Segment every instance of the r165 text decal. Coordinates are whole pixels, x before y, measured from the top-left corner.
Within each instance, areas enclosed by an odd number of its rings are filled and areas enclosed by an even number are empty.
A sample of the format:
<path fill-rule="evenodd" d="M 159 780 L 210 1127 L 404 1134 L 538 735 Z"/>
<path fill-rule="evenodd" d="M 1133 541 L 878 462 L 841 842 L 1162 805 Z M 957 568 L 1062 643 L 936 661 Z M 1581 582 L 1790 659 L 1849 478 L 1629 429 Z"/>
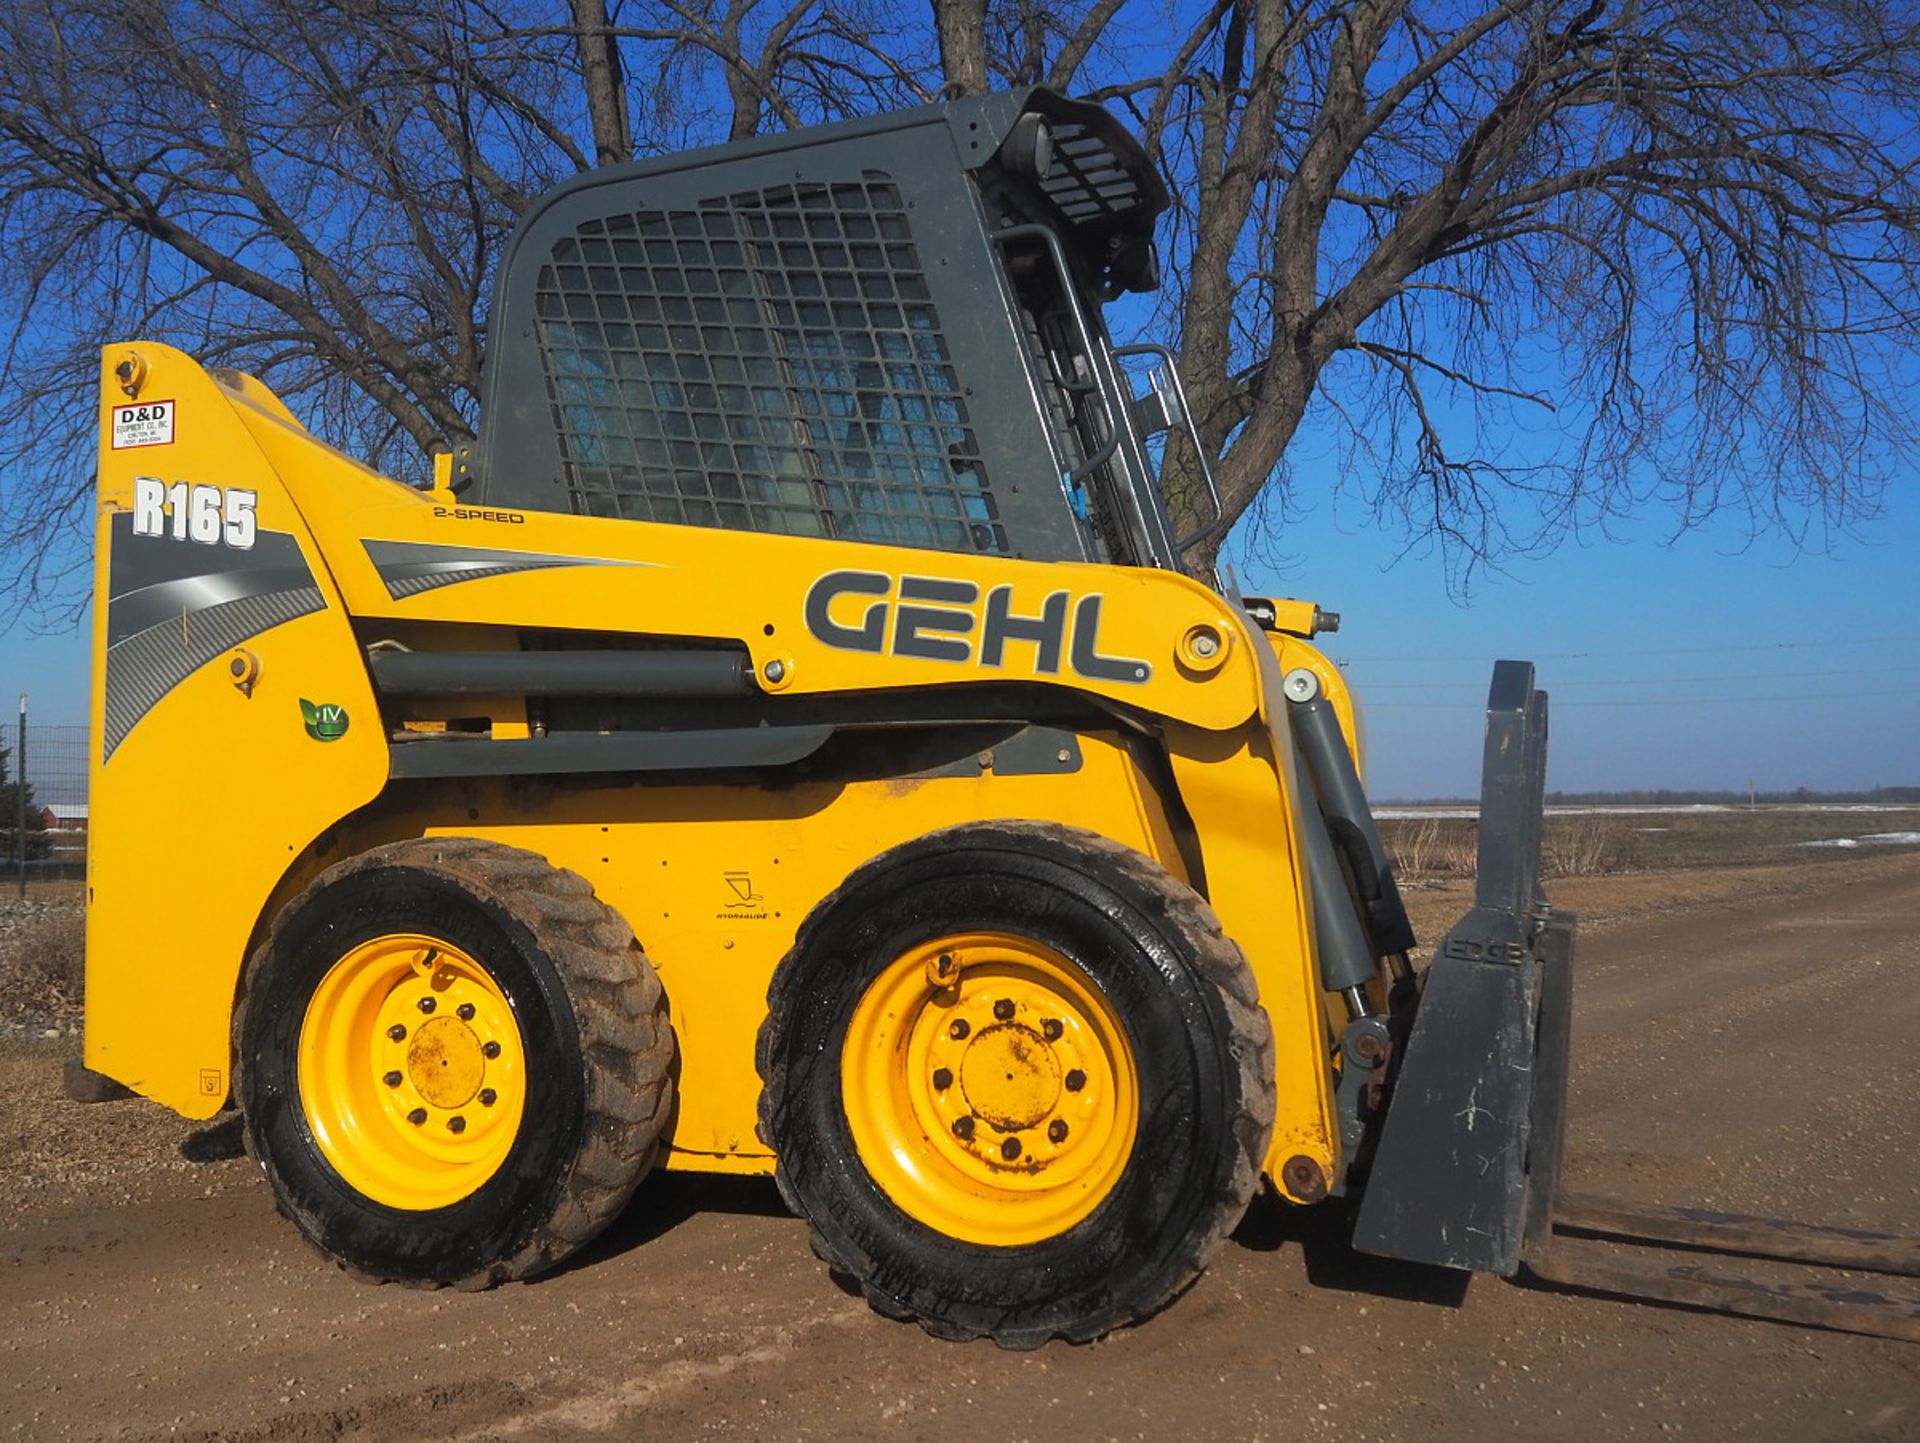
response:
<path fill-rule="evenodd" d="M 132 533 L 137 536 L 164 537 L 207 545 L 223 544 L 236 549 L 252 549 L 257 535 L 256 490 L 181 482 L 167 483 L 153 477 L 135 476 Z"/>

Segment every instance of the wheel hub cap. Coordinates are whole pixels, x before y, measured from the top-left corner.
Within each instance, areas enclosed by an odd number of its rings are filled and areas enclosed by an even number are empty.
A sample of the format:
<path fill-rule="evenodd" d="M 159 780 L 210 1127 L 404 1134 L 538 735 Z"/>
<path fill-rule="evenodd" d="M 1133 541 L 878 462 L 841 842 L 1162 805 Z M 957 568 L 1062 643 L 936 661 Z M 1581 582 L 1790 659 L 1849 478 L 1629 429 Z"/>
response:
<path fill-rule="evenodd" d="M 1039 1031 L 1015 1022 L 1000 1023 L 974 1035 L 967 1044 L 959 1072 L 966 1101 L 974 1116 L 1002 1134 L 1036 1127 L 1050 1116 L 1061 1094 L 1064 1071 L 1053 1051 Z"/>
<path fill-rule="evenodd" d="M 1094 1212 L 1125 1172 L 1137 1131 L 1138 1083 L 1130 1039 L 1104 995 L 1077 963 L 1044 944 L 1000 932 L 942 937 L 903 954 L 881 970 L 854 1008 L 842 1054 L 842 1099 L 856 1149 L 869 1174 L 903 1212 L 949 1236 L 976 1243 L 1013 1246 L 1055 1236 Z"/>
<path fill-rule="evenodd" d="M 440 1017 L 427 1021 L 415 1032 L 407 1049 L 405 1073 L 408 1080 L 428 1103 L 439 1109 L 462 1108 L 479 1093 L 485 1072 L 484 1045 L 468 1024 L 451 1017 Z"/>
<path fill-rule="evenodd" d="M 308 1001 L 300 1032 L 297 1077 L 302 1111 L 319 1152 L 347 1184 L 371 1199 L 399 1209 L 426 1210 L 449 1206 L 472 1194 L 501 1167 L 516 1138 L 525 1107 L 527 1064 L 512 1003 L 480 961 L 442 939 L 398 933 L 378 936 L 351 948 L 324 976 Z"/>

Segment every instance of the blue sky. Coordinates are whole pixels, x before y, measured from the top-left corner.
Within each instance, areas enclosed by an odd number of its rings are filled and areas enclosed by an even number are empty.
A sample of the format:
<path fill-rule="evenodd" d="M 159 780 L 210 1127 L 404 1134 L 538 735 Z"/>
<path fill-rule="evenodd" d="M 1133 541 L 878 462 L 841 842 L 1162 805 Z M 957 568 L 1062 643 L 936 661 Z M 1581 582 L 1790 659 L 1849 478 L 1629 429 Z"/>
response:
<path fill-rule="evenodd" d="M 1367 707 L 1371 791 L 1379 798 L 1470 794 L 1476 787 L 1484 687 L 1494 658 L 1533 657 L 1554 700 L 1550 785 L 1565 789 L 1665 787 L 1849 789 L 1920 782 L 1920 490 L 1910 476 L 1890 493 L 1884 518 L 1819 554 L 1800 554 L 1772 539 L 1741 549 L 1740 531 L 1716 525 L 1666 541 L 1659 516 L 1645 516 L 1623 542 L 1569 543 L 1547 557 L 1513 563 L 1506 575 L 1483 573 L 1466 602 L 1452 597 L 1438 556 L 1397 558 L 1399 542 L 1322 500 L 1289 526 L 1279 545 L 1295 561 L 1282 573 L 1237 562 L 1242 589 L 1308 597 L 1343 615 L 1342 630 L 1322 642 L 1347 668 Z M 28 690 L 34 723 L 86 721 L 86 626 L 64 635 L 33 637 L 17 629 L 0 637 L 0 697 Z"/>
<path fill-rule="evenodd" d="M 1882 517 L 1803 555 L 1775 537 L 1749 543 L 1737 522 L 1713 523 L 1669 540 L 1670 513 L 1650 511 L 1614 531 L 1619 540 L 1570 541 L 1547 556 L 1509 561 L 1505 572 L 1480 571 L 1464 600 L 1449 585 L 1443 558 L 1433 553 L 1402 556 L 1403 537 L 1379 529 L 1364 506 L 1335 504 L 1336 475 L 1321 484 L 1310 460 L 1293 459 L 1297 512 L 1267 549 L 1291 557 L 1282 570 L 1238 560 L 1242 589 L 1310 597 L 1344 616 L 1343 630 L 1323 643 L 1347 667 L 1368 711 L 1372 791 L 1380 798 L 1471 794 L 1477 781 L 1484 684 L 1495 657 L 1534 657 L 1555 704 L 1550 785 L 1564 789 L 1688 788 L 1849 789 L 1920 782 L 1920 475 L 1910 468 L 1897 479 Z M 86 620 L 61 636 L 0 632 L 0 699 L 28 690 L 36 723 L 77 724 L 86 721 Z M 1518 353 L 1533 382 L 1556 390 L 1552 348 L 1530 331 Z M 1140 300 L 1114 309 L 1115 330 L 1131 340 L 1149 312 Z M 1498 446 L 1552 446 L 1547 434 L 1501 432 Z M 1307 431 L 1294 456 L 1329 449 Z M 1911 365 L 1898 373 L 1904 388 L 1920 393 Z M 1347 477 L 1346 493 L 1366 491 L 1366 477 Z M 1162 42 L 1157 28 L 1133 36 L 1142 45 Z M 1436 394 L 1453 428 L 1469 426 Z"/>
<path fill-rule="evenodd" d="M 84 617 L 69 633 L 49 635 L 31 635 L 19 624 L 0 637 L 0 678 L 4 680 L 7 715 L 11 718 L 15 697 L 23 691 L 29 694 L 30 720 L 35 725 L 78 725 L 87 723 L 87 649 L 90 624 Z"/>
<path fill-rule="evenodd" d="M 1565 790 L 1651 788 L 1849 789 L 1920 783 L 1920 480 L 1909 472 L 1891 487 L 1882 519 L 1829 542 L 1826 554 L 1799 554 L 1776 537 L 1743 546 L 1745 533 L 1729 521 L 1668 539 L 1669 517 L 1650 513 L 1626 529 L 1626 540 L 1567 544 L 1547 557 L 1511 563 L 1506 575 L 1482 573 L 1464 603 L 1450 596 L 1438 556 L 1397 558 L 1398 543 L 1322 501 L 1280 538 L 1292 564 L 1280 572 L 1239 562 L 1242 590 L 1304 596 L 1342 614 L 1342 629 L 1321 642 L 1345 666 L 1364 702 L 1370 743 L 1369 790 L 1378 798 L 1472 794 L 1477 786 L 1484 686 L 1496 657 L 1533 658 L 1552 701 L 1549 786 Z"/>

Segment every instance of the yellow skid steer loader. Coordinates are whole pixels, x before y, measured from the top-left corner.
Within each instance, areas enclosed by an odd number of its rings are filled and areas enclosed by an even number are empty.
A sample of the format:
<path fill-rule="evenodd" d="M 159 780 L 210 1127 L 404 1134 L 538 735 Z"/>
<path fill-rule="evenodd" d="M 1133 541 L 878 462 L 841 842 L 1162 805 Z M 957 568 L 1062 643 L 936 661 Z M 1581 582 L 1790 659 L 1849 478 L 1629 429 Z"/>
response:
<path fill-rule="evenodd" d="M 1158 1310 L 1196 1277 L 1263 1184 L 1300 1206 L 1345 1198 L 1361 1249 L 1464 1269 L 1581 1279 L 1552 1250 L 1575 924 L 1537 885 L 1547 710 L 1526 663 L 1498 664 L 1488 712 L 1477 904 L 1416 973 L 1413 936 L 1362 790 L 1358 716 L 1344 680 L 1311 641 L 1335 621 L 1309 603 L 1242 596 L 1188 577 L 1181 558 L 1215 531 L 1178 535 L 1156 475 L 1168 441 L 1203 452 L 1167 353 L 1111 344 L 1102 304 L 1157 284 L 1153 229 L 1168 198 L 1137 143 L 1105 110 L 1035 89 L 803 131 L 585 174 L 540 199 L 515 233 L 492 302 L 481 433 L 421 490 L 383 478 L 320 442 L 260 383 L 142 340 L 106 348 L 101 379 L 86 1045 L 77 1087 L 116 1082 L 195 1119 L 234 1105 L 279 1206 L 321 1253 L 367 1278 L 477 1287 L 546 1270 L 608 1225 L 653 1167 L 774 1177 L 825 1257 L 886 1314 L 1015 1347 L 1094 1336 Z M 1669 1268 L 1585 1282 L 1852 1327 L 1920 1328 L 1905 1304 L 1695 1286 Z M 1858 1266 L 1913 1264 L 1910 1243 L 1798 1235 Z M 1702 1220 L 1588 1212 L 1582 1226 L 1673 1238 Z"/>

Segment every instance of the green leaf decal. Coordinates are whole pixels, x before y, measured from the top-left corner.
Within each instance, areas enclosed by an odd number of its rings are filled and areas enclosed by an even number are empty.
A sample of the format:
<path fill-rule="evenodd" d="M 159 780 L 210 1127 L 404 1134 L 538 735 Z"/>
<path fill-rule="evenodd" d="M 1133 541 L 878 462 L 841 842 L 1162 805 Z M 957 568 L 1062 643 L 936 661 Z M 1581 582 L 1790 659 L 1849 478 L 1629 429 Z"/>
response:
<path fill-rule="evenodd" d="M 309 736 L 318 741 L 329 742 L 337 739 L 346 733 L 349 723 L 348 716 L 344 708 L 334 704 L 316 703 L 301 697 L 300 704 L 304 725 Z"/>

